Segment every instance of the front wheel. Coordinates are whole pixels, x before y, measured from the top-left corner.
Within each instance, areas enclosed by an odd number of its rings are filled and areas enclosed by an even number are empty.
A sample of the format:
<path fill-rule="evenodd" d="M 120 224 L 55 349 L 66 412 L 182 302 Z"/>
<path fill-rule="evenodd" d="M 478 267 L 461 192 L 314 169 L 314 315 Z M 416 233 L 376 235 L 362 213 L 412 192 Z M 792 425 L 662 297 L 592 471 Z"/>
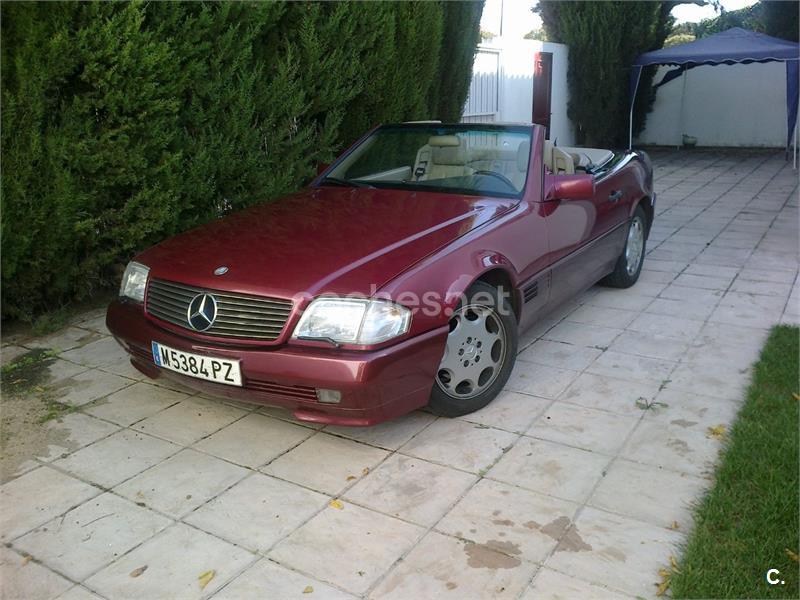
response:
<path fill-rule="evenodd" d="M 467 292 L 449 322 L 450 329 L 443 357 L 437 372 L 428 407 L 441 416 L 454 417 L 468 414 L 486 406 L 497 396 L 507 381 L 514 366 L 517 350 L 517 322 L 509 301 L 501 296 L 497 289 L 482 282 L 477 282 Z"/>
<path fill-rule="evenodd" d="M 611 287 L 626 288 L 633 286 L 639 278 L 644 258 L 646 247 L 646 216 L 641 206 L 637 206 L 629 225 L 625 247 L 616 264 L 613 272 L 603 279 L 600 283 Z"/>

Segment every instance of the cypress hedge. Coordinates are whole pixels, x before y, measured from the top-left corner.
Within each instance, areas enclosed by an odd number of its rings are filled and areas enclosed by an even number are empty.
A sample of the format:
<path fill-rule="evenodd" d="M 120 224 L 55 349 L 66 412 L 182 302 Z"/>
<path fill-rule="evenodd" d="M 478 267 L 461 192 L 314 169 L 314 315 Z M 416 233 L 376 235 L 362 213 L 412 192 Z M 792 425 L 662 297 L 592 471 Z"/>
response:
<path fill-rule="evenodd" d="M 2 317 L 28 318 L 117 283 L 121 267 L 136 252 L 169 236 L 250 204 L 268 201 L 297 188 L 314 173 L 316 164 L 327 161 L 376 123 L 418 119 L 457 120 L 466 98 L 483 2 L 253 2 L 2 3 L 2 60 Z"/>
<path fill-rule="evenodd" d="M 655 2 L 646 0 L 630 1 L 602 1 L 588 2 L 553 0 L 541 0 L 535 10 L 541 14 L 548 40 L 566 44 L 569 48 L 569 62 L 567 78 L 569 91 L 568 116 L 576 125 L 577 140 L 580 145 L 603 147 L 627 147 L 630 92 L 629 83 L 632 63 L 639 54 L 662 47 L 674 23 L 670 13 L 675 6 L 693 0 L 674 0 Z M 633 127 L 635 136 L 643 129 L 656 94 L 651 84 L 658 67 L 648 67 L 643 69 L 636 100 Z"/>

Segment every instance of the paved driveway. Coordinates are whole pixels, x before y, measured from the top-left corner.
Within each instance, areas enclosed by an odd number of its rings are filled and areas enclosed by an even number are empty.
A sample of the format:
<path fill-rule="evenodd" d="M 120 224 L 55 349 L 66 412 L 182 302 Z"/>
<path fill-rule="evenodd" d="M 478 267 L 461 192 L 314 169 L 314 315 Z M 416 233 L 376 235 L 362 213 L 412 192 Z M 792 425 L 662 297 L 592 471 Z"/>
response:
<path fill-rule="evenodd" d="M 0 580 L 5 597 L 46 598 L 268 597 L 273 598 L 544 598 L 553 593 L 582 598 L 653 597 L 658 574 L 691 528 L 690 505 L 707 486 L 721 442 L 708 428 L 731 424 L 741 400 L 750 370 L 772 323 L 799 321 L 797 176 L 779 153 L 654 153 L 658 191 L 657 216 L 641 281 L 628 291 L 593 288 L 525 336 L 515 370 L 505 392 L 490 407 L 462 419 L 441 419 L 422 412 L 370 429 L 317 428 L 294 423 L 288 413 L 210 399 L 166 383 L 143 381 L 105 331 L 101 312 L 90 313 L 59 334 L 28 343 L 64 350 L 49 370 L 52 393 L 80 409 L 49 425 L 48 445 L 2 486 Z M 6 346 L 5 360 L 22 348 Z"/>

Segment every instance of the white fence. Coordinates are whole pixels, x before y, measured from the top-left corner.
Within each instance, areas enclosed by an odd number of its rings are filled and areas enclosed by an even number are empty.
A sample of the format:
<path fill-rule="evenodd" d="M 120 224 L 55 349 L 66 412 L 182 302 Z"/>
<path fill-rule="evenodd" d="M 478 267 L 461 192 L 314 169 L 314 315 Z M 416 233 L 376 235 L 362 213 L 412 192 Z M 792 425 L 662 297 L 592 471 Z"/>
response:
<path fill-rule="evenodd" d="M 482 123 L 495 121 L 498 113 L 499 105 L 500 59 L 500 53 L 499 49 L 479 48 L 475 58 L 472 80 L 470 85 L 469 94 L 462 118 L 463 122 L 471 123 L 478 122 Z"/>

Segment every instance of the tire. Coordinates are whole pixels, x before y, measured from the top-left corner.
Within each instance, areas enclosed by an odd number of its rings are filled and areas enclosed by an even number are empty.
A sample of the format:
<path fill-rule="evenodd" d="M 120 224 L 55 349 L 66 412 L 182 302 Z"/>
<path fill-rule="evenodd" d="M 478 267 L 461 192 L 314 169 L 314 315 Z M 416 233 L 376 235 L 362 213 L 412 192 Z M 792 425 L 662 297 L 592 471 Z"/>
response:
<path fill-rule="evenodd" d="M 507 298 L 502 298 L 497 288 L 482 282 L 476 282 L 466 293 L 450 320 L 451 329 L 441 364 L 436 375 L 429 403 L 429 410 L 442 416 L 455 417 L 468 414 L 486 406 L 497 396 L 507 382 L 515 363 L 518 344 L 517 321 L 510 303 Z"/>
<path fill-rule="evenodd" d="M 641 206 L 637 206 L 628 228 L 625 246 L 615 265 L 613 272 L 599 282 L 603 285 L 618 288 L 628 288 L 634 285 L 639 277 L 646 252 L 647 230 L 647 222 L 645 213 Z M 634 258 L 636 263 L 632 264 Z"/>

